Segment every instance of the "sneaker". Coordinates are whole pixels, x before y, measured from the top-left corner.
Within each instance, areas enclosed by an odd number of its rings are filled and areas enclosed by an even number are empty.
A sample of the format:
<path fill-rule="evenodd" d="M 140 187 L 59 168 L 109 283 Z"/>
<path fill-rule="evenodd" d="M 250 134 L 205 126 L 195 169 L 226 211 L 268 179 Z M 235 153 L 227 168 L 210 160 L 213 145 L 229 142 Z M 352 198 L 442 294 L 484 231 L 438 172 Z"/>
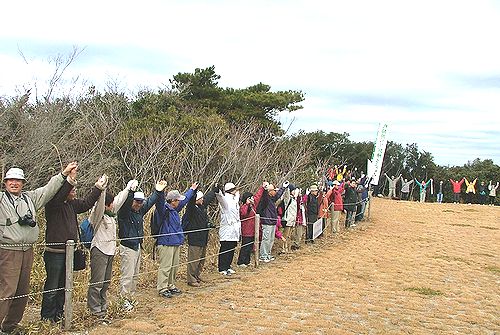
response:
<path fill-rule="evenodd" d="M 219 271 L 219 273 L 225 276 L 230 275 L 230 273 L 229 273 L 225 270 L 221 271 Z"/>
<path fill-rule="evenodd" d="M 182 293 L 182 291 L 176 287 L 172 288 L 168 290 L 172 295 L 177 295 Z"/>
<path fill-rule="evenodd" d="M 98 320 L 99 323 L 103 325 L 109 325 L 111 322 L 111 320 L 103 316 L 104 317 L 100 317 Z"/>
<path fill-rule="evenodd" d="M 236 272 L 236 271 L 230 268 L 228 270 L 227 268 L 227 273 L 230 274 L 235 274 Z"/>
<path fill-rule="evenodd" d="M 195 287 L 199 287 L 200 285 L 200 283 L 196 282 L 188 282 L 187 284 L 190 286 Z"/>
<path fill-rule="evenodd" d="M 275 259 L 276 258 L 271 256 L 269 259 L 269 261 L 274 261 Z"/>
<path fill-rule="evenodd" d="M 126 300 L 125 300 L 122 305 L 123 310 L 129 312 L 127 311 L 131 311 L 134 307 L 134 306 L 130 301 Z"/>
<path fill-rule="evenodd" d="M 172 298 L 172 295 L 169 290 L 165 290 L 161 292 L 159 292 L 159 295 L 164 298 Z"/>
<path fill-rule="evenodd" d="M 245 264 L 238 264 L 237 266 L 241 268 L 245 268 L 248 266 Z"/>
<path fill-rule="evenodd" d="M 270 262 L 270 259 L 266 258 L 260 260 L 263 262 L 268 263 Z"/>

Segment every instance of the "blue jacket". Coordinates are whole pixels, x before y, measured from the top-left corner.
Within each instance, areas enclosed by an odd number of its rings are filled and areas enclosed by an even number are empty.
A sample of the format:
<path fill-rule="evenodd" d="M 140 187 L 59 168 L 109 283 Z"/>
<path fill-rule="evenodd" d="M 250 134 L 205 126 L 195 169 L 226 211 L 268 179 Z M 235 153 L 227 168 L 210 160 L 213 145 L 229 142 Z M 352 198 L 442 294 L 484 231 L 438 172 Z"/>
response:
<path fill-rule="evenodd" d="M 160 234 L 165 236 L 159 236 L 157 240 L 157 245 L 172 246 L 179 246 L 183 244 L 184 240 L 184 233 L 181 224 L 181 220 L 179 213 L 194 195 L 195 191 L 190 188 L 184 195 L 186 198 L 180 202 L 176 208 L 171 207 L 170 204 L 165 202 L 165 192 L 160 192 L 156 202 L 155 214 L 156 218 L 160 220 Z"/>

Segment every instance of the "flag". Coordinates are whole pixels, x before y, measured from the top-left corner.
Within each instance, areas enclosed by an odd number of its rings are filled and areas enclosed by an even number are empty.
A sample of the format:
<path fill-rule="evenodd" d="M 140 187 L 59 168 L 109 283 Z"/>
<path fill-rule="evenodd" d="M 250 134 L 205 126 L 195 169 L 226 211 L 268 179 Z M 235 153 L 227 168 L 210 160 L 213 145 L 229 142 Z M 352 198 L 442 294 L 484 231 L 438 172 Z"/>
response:
<path fill-rule="evenodd" d="M 384 156 L 387 144 L 387 132 L 388 124 L 380 124 L 377 134 L 377 138 L 374 144 L 374 149 L 372 155 L 372 160 L 368 159 L 367 164 L 367 179 L 370 180 L 372 185 L 378 185 L 379 180 Z"/>

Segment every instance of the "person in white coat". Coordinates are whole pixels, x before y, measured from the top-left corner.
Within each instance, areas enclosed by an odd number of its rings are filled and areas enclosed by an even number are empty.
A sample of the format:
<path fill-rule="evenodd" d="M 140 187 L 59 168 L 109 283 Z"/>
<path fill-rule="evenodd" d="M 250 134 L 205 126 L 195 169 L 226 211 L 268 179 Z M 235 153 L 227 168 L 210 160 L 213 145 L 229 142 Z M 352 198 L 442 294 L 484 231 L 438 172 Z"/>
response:
<path fill-rule="evenodd" d="M 233 260 L 235 249 L 240 238 L 241 232 L 241 226 L 239 210 L 239 199 L 240 195 L 236 185 L 230 182 L 224 185 L 224 191 L 220 190 L 215 194 L 220 207 L 220 225 L 219 232 L 220 248 L 218 258 L 218 271 L 223 275 L 230 275 L 236 272 L 230 267 Z"/>

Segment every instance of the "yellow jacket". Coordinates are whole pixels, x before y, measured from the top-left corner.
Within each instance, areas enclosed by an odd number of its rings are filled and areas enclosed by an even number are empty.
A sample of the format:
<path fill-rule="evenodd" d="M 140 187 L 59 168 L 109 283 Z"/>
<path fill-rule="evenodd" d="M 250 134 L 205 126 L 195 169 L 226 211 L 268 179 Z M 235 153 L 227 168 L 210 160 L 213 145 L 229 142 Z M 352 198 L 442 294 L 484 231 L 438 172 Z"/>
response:
<path fill-rule="evenodd" d="M 475 187 L 476 181 L 477 183 L 477 178 L 475 178 L 473 182 L 469 182 L 466 177 L 465 179 L 466 187 L 466 193 L 471 193 L 471 192 L 475 194 L 476 192 Z"/>

